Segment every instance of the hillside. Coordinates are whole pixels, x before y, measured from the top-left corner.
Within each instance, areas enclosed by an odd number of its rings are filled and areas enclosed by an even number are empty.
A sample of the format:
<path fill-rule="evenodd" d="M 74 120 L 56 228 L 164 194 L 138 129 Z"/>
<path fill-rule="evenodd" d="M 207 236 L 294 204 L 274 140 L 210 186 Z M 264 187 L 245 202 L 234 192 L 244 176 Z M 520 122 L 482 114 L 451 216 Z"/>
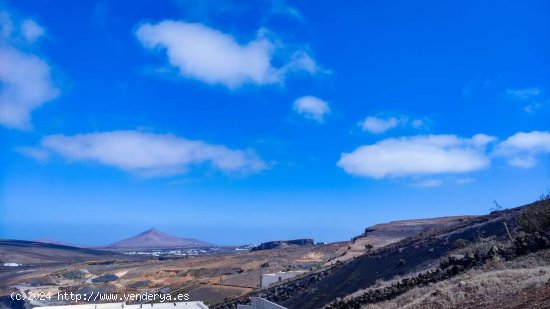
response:
<path fill-rule="evenodd" d="M 377 224 L 366 228 L 364 233 L 358 236 L 353 238 L 349 248 L 344 255 L 334 260 L 333 263 L 340 261 L 345 261 L 367 253 L 367 251 L 374 250 L 397 242 L 409 237 L 452 226 L 459 223 L 475 218 L 477 216 L 450 216 L 444 217 L 417 219 L 394 221 L 386 223 Z"/>
<path fill-rule="evenodd" d="M 372 249 L 367 253 L 344 260 L 325 264 L 324 268 L 281 283 L 272 287 L 254 292 L 249 295 L 263 297 L 289 308 L 320 308 L 332 304 L 327 308 L 361 308 L 362 304 L 373 304 L 388 300 L 388 308 L 401 308 L 403 301 L 398 305 L 390 300 L 406 292 L 426 288 L 416 294 L 403 297 L 409 301 L 417 294 L 429 294 L 435 291 L 429 289 L 429 285 L 439 282 L 444 286 L 454 287 L 450 279 L 466 271 L 472 271 L 472 277 L 477 274 L 480 282 L 496 274 L 478 275 L 478 273 L 488 272 L 490 267 L 484 270 L 485 265 L 494 265 L 499 261 L 510 260 L 507 265 L 519 265 L 525 268 L 524 272 L 538 275 L 530 281 L 538 292 L 550 289 L 544 286 L 548 280 L 546 270 L 550 263 L 543 258 L 536 258 L 537 263 L 526 265 L 515 261 L 525 254 L 529 258 L 539 250 L 542 256 L 548 256 L 547 252 L 550 247 L 550 231 L 543 231 L 532 234 L 526 234 L 518 229 L 518 223 L 526 209 L 533 209 L 533 205 L 544 203 L 550 208 L 545 201 L 482 216 L 458 218 L 453 224 L 446 224 L 387 245 Z M 214 308 L 234 308 L 235 304 L 247 302 L 247 295 L 239 298 L 217 304 Z M 377 231 L 394 229 L 402 223 L 391 228 L 391 224 L 366 229 L 366 233 L 355 239 L 355 241 Z M 452 297 L 451 293 L 444 291 L 437 291 L 430 304 L 446 303 L 437 297 L 439 292 L 443 297 Z M 502 275 L 514 278 L 526 278 L 525 275 L 512 271 Z M 426 308 L 440 308 L 443 306 L 431 305 Z M 536 220 L 543 215 L 530 215 Z M 516 304 L 528 301 L 524 299 L 515 301 Z M 531 293 L 531 298 L 537 299 L 536 294 Z M 483 300 L 492 303 L 488 297 Z M 512 232 L 512 240 L 507 228 Z M 539 297 L 541 301 L 550 301 Z M 516 289 L 521 285 L 517 282 Z M 387 308 L 383 306 L 375 308 Z"/>
<path fill-rule="evenodd" d="M 459 238 L 471 242 L 481 235 L 503 237 L 506 233 L 501 216 L 484 216 L 468 220 L 427 233 L 427 235 L 418 235 L 384 247 L 373 253 L 356 258 L 345 264 L 337 266 L 337 269 L 304 292 L 281 303 L 290 308 L 314 308 L 321 307 L 328 302 L 353 293 L 362 288 L 366 288 L 375 284 L 377 280 L 389 280 L 397 276 L 401 276 L 427 268 L 454 248 L 454 244 Z"/>
<path fill-rule="evenodd" d="M 23 266 L 32 265 L 55 264 L 59 263 L 78 262 L 99 259 L 104 259 L 115 256 L 119 258 L 119 254 L 98 250 L 46 243 L 31 241 L 16 240 L 0 239 L 0 261 L 5 262 L 14 262 L 23 264 Z"/>

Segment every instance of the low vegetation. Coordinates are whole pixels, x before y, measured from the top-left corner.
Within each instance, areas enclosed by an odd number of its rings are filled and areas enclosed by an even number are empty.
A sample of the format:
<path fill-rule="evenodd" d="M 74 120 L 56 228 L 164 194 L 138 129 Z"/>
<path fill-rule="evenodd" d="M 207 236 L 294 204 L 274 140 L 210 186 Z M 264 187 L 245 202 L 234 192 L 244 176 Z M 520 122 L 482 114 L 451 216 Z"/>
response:
<path fill-rule="evenodd" d="M 550 228 L 550 193 L 542 195 L 539 201 L 525 208 L 520 216 L 518 220 L 518 224 L 521 229 L 525 232 L 530 233 L 543 231 Z"/>
<path fill-rule="evenodd" d="M 375 308 L 490 308 L 499 303 L 499 308 L 521 308 L 532 305 L 536 308 L 550 308 L 550 213 L 550 194 L 545 194 L 537 202 L 515 211 L 505 210 L 495 202 L 495 208 L 491 213 L 494 226 L 502 220 L 506 234 L 496 228 L 489 237 L 479 237 L 483 232 L 469 239 L 457 238 L 453 244 L 454 250 L 441 261 L 438 267 L 424 272 L 361 290 L 329 304 L 324 308 L 346 309 Z M 524 265 L 525 257 L 538 256 L 534 265 Z M 511 294 L 519 294 L 523 296 L 511 298 L 514 302 L 507 302 L 505 306 L 500 303 L 500 299 L 509 299 Z M 405 265 L 405 260 L 399 259 L 398 267 Z"/>
<path fill-rule="evenodd" d="M 480 268 L 470 270 L 449 280 L 442 281 L 432 285 L 415 288 L 391 300 L 373 304 L 364 305 L 362 309 L 423 308 L 494 308 L 496 303 L 501 308 L 544 308 L 550 304 L 550 267 L 548 263 L 550 256 L 550 251 L 547 250 L 511 261 L 493 260 Z M 521 292 L 522 297 L 508 297 Z M 501 301 L 507 299 L 506 304 Z"/>

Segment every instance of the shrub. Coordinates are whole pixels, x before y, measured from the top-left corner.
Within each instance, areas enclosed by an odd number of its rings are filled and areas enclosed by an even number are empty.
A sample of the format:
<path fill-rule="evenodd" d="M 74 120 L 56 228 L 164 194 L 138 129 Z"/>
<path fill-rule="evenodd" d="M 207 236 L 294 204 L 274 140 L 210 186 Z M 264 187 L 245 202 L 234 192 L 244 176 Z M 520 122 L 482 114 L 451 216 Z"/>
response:
<path fill-rule="evenodd" d="M 522 212 L 518 220 L 518 224 L 520 228 L 526 232 L 532 233 L 533 232 L 546 230 L 546 229 L 550 228 L 550 194 L 546 194 L 541 197 L 539 201 L 525 208 Z"/>
<path fill-rule="evenodd" d="M 365 243 L 365 249 L 368 251 L 366 252 L 370 252 L 373 248 L 373 245 L 369 243 L 367 243 L 366 245 Z"/>
<path fill-rule="evenodd" d="M 505 209 L 495 200 L 493 200 L 493 204 L 494 206 L 490 208 L 490 214 L 494 214 L 502 211 Z"/>
<path fill-rule="evenodd" d="M 470 243 L 471 242 L 465 239 L 457 239 L 454 243 L 454 247 L 458 249 L 467 247 Z"/>

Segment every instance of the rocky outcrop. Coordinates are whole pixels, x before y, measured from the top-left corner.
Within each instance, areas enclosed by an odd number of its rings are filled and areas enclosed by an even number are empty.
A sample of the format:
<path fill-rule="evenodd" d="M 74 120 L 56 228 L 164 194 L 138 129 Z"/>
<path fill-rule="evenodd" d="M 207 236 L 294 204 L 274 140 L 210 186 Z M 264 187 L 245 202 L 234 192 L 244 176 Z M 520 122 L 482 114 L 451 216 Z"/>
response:
<path fill-rule="evenodd" d="M 314 240 L 312 239 L 296 239 L 294 240 L 287 240 L 273 241 L 262 243 L 259 245 L 251 249 L 251 251 L 269 250 L 291 246 L 313 246 L 314 244 Z"/>
<path fill-rule="evenodd" d="M 86 269 L 78 269 L 74 270 L 71 270 L 66 272 L 62 274 L 63 278 L 68 279 L 73 279 L 71 280 L 80 279 L 86 279 L 91 278 L 91 276 L 90 272 Z"/>
<path fill-rule="evenodd" d="M 94 283 L 98 283 L 115 281 L 119 279 L 119 277 L 113 274 L 109 274 L 101 276 L 95 278 L 91 280 Z"/>
<path fill-rule="evenodd" d="M 524 234 L 516 237 L 515 241 L 516 249 L 516 255 L 522 255 L 542 249 L 550 248 L 550 231 L 546 231 L 544 232 L 536 232 L 529 234 Z"/>
<path fill-rule="evenodd" d="M 34 287 L 37 286 L 51 286 L 56 285 L 59 283 L 55 276 L 51 275 L 46 276 L 40 277 L 30 279 L 29 282 L 30 285 Z"/>

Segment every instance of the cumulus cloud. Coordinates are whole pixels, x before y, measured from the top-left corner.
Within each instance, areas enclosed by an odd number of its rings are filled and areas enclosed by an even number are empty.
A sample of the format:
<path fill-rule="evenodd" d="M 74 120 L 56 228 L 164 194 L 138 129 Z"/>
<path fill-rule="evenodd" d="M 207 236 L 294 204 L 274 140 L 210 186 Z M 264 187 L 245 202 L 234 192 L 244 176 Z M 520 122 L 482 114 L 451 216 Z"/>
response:
<path fill-rule="evenodd" d="M 20 22 L 13 20 L 7 12 L 1 12 L 0 19 L 0 124 L 7 127 L 19 129 L 25 129 L 31 127 L 31 112 L 45 103 L 57 97 L 59 92 L 51 80 L 50 67 L 48 63 L 35 54 L 27 51 L 38 38 L 44 35 L 44 30 L 35 22 L 29 19 Z"/>
<path fill-rule="evenodd" d="M 118 168 L 125 171 L 147 176 L 159 176 L 185 173 L 189 167 L 206 164 L 217 170 L 228 173 L 248 174 L 265 169 L 267 165 L 251 150 L 237 150 L 219 145 L 214 145 L 201 141 L 187 139 L 168 134 L 157 134 L 134 131 L 112 131 L 106 132 L 72 135 L 53 135 L 44 137 L 40 146 L 45 150 L 55 153 L 72 161 L 88 161 Z"/>
<path fill-rule="evenodd" d="M 400 122 L 400 120 L 395 117 L 387 118 L 381 118 L 370 116 L 360 123 L 363 130 L 375 134 L 380 134 L 385 132 L 393 128 L 397 127 Z"/>
<path fill-rule="evenodd" d="M 375 116 L 369 116 L 359 123 L 363 131 L 366 131 L 372 134 L 381 134 L 398 127 L 402 127 L 409 126 L 415 129 L 420 129 L 426 126 L 425 120 L 421 119 L 412 119 L 406 115 L 400 114 L 392 116 L 384 116 L 383 114 L 379 114 Z"/>
<path fill-rule="evenodd" d="M 53 84 L 50 78 L 50 69 L 47 63 L 36 56 L 25 54 L 17 50 L 9 48 L 0 48 L 0 78 L 0 123 L 7 127 L 22 129 L 28 128 L 31 122 L 30 117 L 31 112 L 46 102 L 56 98 L 59 92 Z"/>
<path fill-rule="evenodd" d="M 313 96 L 304 96 L 295 100 L 293 106 L 293 110 L 298 113 L 308 118 L 322 123 L 324 121 L 324 117 L 330 112 L 329 104 L 325 101 Z"/>
<path fill-rule="evenodd" d="M 147 23 L 140 26 L 136 32 L 137 38 L 146 49 L 160 49 L 166 52 L 169 63 L 178 69 L 181 75 L 211 84 L 220 84 L 233 88 L 246 84 L 266 84 L 281 83 L 288 72 L 299 70 L 314 73 L 317 69 L 315 62 L 305 51 L 297 51 L 293 53 L 286 63 L 279 67 L 275 67 L 272 63 L 273 57 L 279 46 L 260 34 L 255 40 L 242 44 L 230 35 L 197 23 L 191 23 L 167 20 L 156 24 Z"/>
<path fill-rule="evenodd" d="M 526 168 L 533 167 L 536 163 L 536 156 L 542 154 L 546 154 L 550 153 L 550 132 L 544 131 L 532 131 L 530 132 L 518 132 L 497 145 L 494 151 L 495 155 L 507 158 L 508 164 L 515 167 Z"/>
<path fill-rule="evenodd" d="M 485 168 L 490 165 L 490 159 L 486 153 L 486 146 L 496 138 L 482 134 L 478 134 L 470 138 L 462 138 L 455 135 L 431 135 L 384 139 L 374 144 L 362 146 L 349 153 L 343 153 L 337 165 L 342 168 L 348 173 L 354 175 L 379 179 L 387 177 L 394 177 L 424 175 L 451 173 L 463 173 L 475 171 Z"/>

